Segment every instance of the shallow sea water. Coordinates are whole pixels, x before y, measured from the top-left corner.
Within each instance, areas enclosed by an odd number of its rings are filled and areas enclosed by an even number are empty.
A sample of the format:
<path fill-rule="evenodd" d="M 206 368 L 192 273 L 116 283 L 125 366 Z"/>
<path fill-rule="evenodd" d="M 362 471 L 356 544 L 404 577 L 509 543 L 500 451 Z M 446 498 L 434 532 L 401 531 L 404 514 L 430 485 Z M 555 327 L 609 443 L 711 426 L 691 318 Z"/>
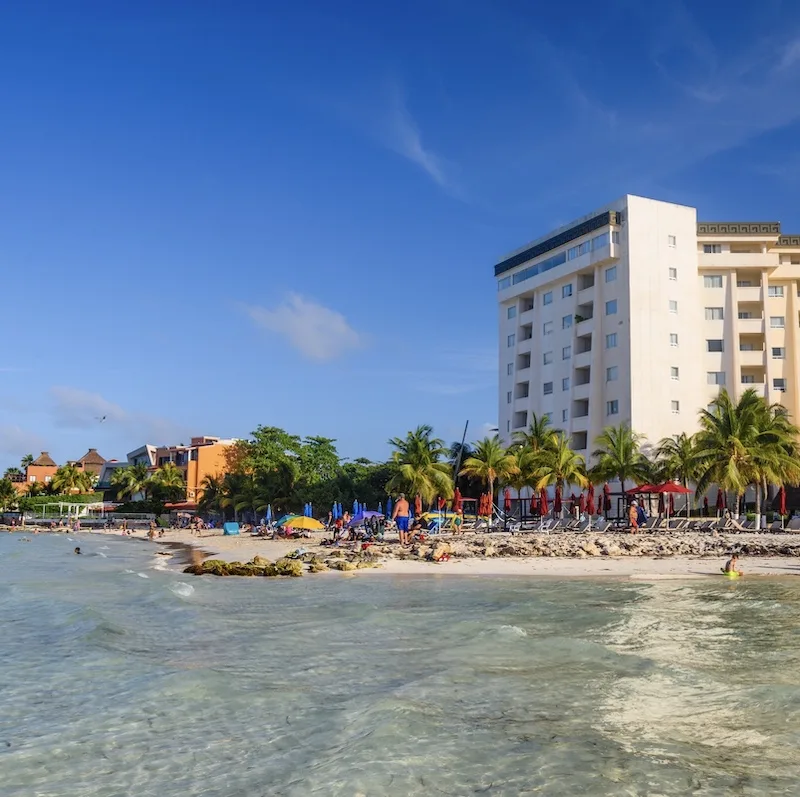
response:
<path fill-rule="evenodd" d="M 403 797 L 414 795 L 797 795 L 800 786 L 800 580 L 599 581 L 513 578 L 389 577 L 379 574 L 335 574 L 290 580 L 198 578 L 160 569 L 153 545 L 115 538 L 5 535 L 0 536 L 0 795 L 32 797 L 292 796 Z M 77 543 L 87 555 L 71 553 Z"/>

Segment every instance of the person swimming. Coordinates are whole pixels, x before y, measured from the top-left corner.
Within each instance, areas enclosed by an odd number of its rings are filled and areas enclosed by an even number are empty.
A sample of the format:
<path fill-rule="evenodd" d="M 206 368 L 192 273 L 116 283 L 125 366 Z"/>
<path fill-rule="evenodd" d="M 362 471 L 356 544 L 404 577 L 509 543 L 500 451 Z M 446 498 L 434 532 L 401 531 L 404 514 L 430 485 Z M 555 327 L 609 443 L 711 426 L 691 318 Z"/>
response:
<path fill-rule="evenodd" d="M 76 555 L 80 555 L 82 553 L 80 547 L 75 547 L 74 552 Z"/>
<path fill-rule="evenodd" d="M 738 561 L 738 554 L 733 553 L 730 558 L 722 569 L 723 574 L 735 573 L 739 575 L 744 575 L 743 571 L 737 567 Z"/>

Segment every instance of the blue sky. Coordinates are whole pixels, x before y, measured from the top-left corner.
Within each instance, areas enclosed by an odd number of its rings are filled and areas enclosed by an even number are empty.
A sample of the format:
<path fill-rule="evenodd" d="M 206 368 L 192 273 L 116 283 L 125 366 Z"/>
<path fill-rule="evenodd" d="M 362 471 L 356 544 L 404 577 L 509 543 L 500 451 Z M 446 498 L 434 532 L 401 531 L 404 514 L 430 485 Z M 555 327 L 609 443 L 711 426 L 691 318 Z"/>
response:
<path fill-rule="evenodd" d="M 387 438 L 428 422 L 447 440 L 457 439 L 467 418 L 476 435 L 496 420 L 496 308 L 492 264 L 508 251 L 627 192 L 698 206 L 702 219 L 780 219 L 786 231 L 800 231 L 800 4 L 783 0 L 754 3 L 610 0 L 605 3 L 532 4 L 524 1 L 280 2 L 35 2 L 8 2 L 0 12 L 0 250 L 4 350 L 0 356 L 0 466 L 44 447 L 60 460 L 80 456 L 90 445 L 117 459 L 141 443 L 185 442 L 191 434 L 245 435 L 260 423 L 337 438 L 343 456 L 385 457 Z"/>

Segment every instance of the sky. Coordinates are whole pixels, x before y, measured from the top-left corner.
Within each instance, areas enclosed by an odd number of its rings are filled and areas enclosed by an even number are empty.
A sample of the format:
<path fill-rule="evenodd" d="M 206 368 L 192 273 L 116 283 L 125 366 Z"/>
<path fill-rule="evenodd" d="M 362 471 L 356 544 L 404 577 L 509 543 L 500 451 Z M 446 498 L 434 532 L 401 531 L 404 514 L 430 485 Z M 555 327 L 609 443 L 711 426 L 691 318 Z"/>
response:
<path fill-rule="evenodd" d="M 79 457 L 90 447 L 119 460 L 138 445 L 186 443 L 191 435 L 245 437 L 259 424 L 279 426 L 295 434 L 335 437 L 343 457 L 385 458 L 389 439 L 426 422 L 447 442 L 459 439 L 466 421 L 473 439 L 495 426 L 497 414 L 497 307 L 492 265 L 513 249 L 629 192 L 698 207 L 700 220 L 781 220 L 785 232 L 800 232 L 800 4 L 793 1 L 625 0 L 547 4 L 515 0 L 355 0 L 286 2 L 10 0 L 0 7 L 0 303 L 4 343 L 0 356 L 0 467 L 44 449 L 60 461 Z"/>

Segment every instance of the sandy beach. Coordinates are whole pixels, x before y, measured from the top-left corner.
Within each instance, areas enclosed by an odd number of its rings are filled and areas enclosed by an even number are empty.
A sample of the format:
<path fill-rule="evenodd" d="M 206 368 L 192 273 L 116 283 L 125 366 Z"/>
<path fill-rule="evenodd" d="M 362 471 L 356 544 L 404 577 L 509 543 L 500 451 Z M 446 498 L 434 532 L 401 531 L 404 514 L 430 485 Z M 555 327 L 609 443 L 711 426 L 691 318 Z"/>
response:
<path fill-rule="evenodd" d="M 349 572 L 348 576 L 380 573 L 392 575 L 527 576 L 588 578 L 607 577 L 638 579 L 672 579 L 717 576 L 725 559 L 724 555 L 706 556 L 677 555 L 667 556 L 628 555 L 624 556 L 595 555 L 574 557 L 566 556 L 515 556 L 503 555 L 458 557 L 439 563 L 413 558 L 393 558 L 405 555 L 395 543 L 380 545 L 380 553 L 387 552 L 379 568 Z M 206 556 L 230 562 L 246 562 L 258 555 L 274 561 L 301 548 L 324 557 L 331 555 L 332 548 L 320 545 L 324 534 L 315 534 L 311 539 L 291 540 L 273 540 L 247 536 L 226 536 L 214 531 L 203 531 L 199 535 L 188 530 L 168 530 L 156 543 L 177 544 L 197 549 Z M 744 556 L 739 562 L 747 575 L 764 576 L 800 576 L 800 556 L 777 556 Z M 732 535 L 717 540 L 725 548 L 741 547 L 755 540 L 778 547 L 796 546 L 800 555 L 800 540 L 786 535 Z M 146 531 L 135 531 L 129 536 L 147 541 Z M 120 531 L 95 531 L 87 533 L 120 536 Z M 638 543 L 646 538 L 631 537 Z"/>

